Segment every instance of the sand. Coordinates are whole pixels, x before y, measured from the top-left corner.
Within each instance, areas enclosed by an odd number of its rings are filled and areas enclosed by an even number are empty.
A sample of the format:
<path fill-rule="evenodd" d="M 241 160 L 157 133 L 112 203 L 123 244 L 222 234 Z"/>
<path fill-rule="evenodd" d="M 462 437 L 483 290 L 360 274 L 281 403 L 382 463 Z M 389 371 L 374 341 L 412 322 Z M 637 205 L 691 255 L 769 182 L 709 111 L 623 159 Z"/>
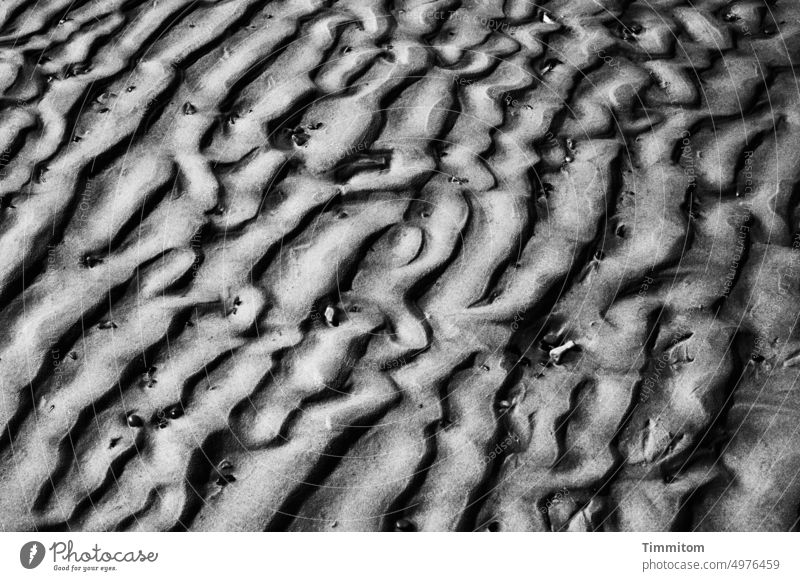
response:
<path fill-rule="evenodd" d="M 800 8 L 787 1 L 576 0 L 346 1 L 8 0 L 0 12 L 0 530 L 431 531 L 794 530 L 800 504 L 800 335 L 796 325 L 800 304 L 800 99 L 792 64 L 800 57 Z"/>

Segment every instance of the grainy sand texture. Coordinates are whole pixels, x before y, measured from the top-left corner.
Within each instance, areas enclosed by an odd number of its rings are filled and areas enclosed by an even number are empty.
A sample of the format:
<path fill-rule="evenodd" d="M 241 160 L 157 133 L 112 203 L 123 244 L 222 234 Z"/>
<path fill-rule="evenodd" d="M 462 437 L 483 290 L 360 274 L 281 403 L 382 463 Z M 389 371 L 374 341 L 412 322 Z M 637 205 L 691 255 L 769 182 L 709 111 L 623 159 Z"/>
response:
<path fill-rule="evenodd" d="M 800 58 L 800 4 L 792 0 L 274 0 L 3 0 L 0 11 L 0 530 L 11 531 L 565 531 L 789 531 L 797 528 L 800 503 L 800 206 L 800 87 L 792 65 Z"/>

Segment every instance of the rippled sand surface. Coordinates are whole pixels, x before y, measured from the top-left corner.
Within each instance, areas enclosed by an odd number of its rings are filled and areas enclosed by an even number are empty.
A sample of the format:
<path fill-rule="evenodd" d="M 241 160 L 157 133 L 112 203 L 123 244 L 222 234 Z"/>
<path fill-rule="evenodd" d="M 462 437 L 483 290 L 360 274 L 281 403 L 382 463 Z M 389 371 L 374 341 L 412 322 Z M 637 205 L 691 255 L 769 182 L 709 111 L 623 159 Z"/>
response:
<path fill-rule="evenodd" d="M 800 5 L 786 0 L 543 0 L 540 6 L 526 0 L 219 0 L 5 0 L 0 12 L 0 530 L 514 530 L 792 530 L 800 505 L 800 335 L 796 326 L 800 305 L 800 88 L 792 65 L 800 58 Z"/>

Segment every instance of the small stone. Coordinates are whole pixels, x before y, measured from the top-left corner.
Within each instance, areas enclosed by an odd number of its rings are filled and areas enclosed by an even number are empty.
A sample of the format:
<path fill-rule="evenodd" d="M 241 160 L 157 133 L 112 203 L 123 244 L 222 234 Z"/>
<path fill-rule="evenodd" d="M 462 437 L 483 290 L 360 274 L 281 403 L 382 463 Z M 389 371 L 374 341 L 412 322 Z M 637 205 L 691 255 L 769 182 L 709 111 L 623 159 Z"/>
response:
<path fill-rule="evenodd" d="M 559 64 L 561 64 L 560 60 L 554 59 L 548 59 L 543 65 L 541 70 L 541 74 L 546 74 L 550 72 Z"/>
<path fill-rule="evenodd" d="M 336 310 L 333 306 L 329 305 L 325 308 L 324 317 L 326 322 L 329 326 L 334 327 L 338 326 L 338 322 L 336 320 Z"/>
<path fill-rule="evenodd" d="M 397 531 L 404 532 L 413 532 L 416 530 L 416 526 L 414 524 L 410 519 L 406 518 L 401 518 L 396 521 L 395 528 Z"/>
<path fill-rule="evenodd" d="M 551 17 L 551 15 L 545 11 L 546 12 L 542 12 L 542 14 L 541 19 L 543 23 L 550 24 L 557 24 L 557 21 Z"/>
<path fill-rule="evenodd" d="M 292 140 L 298 147 L 302 147 L 309 141 L 310 137 L 308 134 L 301 130 L 293 133 L 292 136 Z"/>
<path fill-rule="evenodd" d="M 103 259 L 89 255 L 87 255 L 81 261 L 84 266 L 91 269 L 103 263 Z"/>
<path fill-rule="evenodd" d="M 550 360 L 557 365 L 560 361 L 560 359 L 563 354 L 576 346 L 574 341 L 571 340 L 558 347 L 551 349 L 549 353 Z"/>
<path fill-rule="evenodd" d="M 126 416 L 127 425 L 132 428 L 139 428 L 143 426 L 144 422 L 141 417 L 132 412 Z"/>

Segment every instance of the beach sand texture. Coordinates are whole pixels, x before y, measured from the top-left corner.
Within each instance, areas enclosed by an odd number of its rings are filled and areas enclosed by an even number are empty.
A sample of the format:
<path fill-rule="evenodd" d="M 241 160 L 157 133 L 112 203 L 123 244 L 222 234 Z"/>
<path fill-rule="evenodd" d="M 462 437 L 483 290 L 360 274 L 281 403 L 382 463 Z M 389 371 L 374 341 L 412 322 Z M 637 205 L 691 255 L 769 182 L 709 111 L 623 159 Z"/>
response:
<path fill-rule="evenodd" d="M 208 0 L 5 0 L 0 12 L 0 530 L 412 531 L 791 530 L 798 527 L 800 476 L 800 251 L 800 88 L 792 66 L 800 56 L 800 4 L 786 0 L 553 0 L 537 5 L 526 0 Z"/>

